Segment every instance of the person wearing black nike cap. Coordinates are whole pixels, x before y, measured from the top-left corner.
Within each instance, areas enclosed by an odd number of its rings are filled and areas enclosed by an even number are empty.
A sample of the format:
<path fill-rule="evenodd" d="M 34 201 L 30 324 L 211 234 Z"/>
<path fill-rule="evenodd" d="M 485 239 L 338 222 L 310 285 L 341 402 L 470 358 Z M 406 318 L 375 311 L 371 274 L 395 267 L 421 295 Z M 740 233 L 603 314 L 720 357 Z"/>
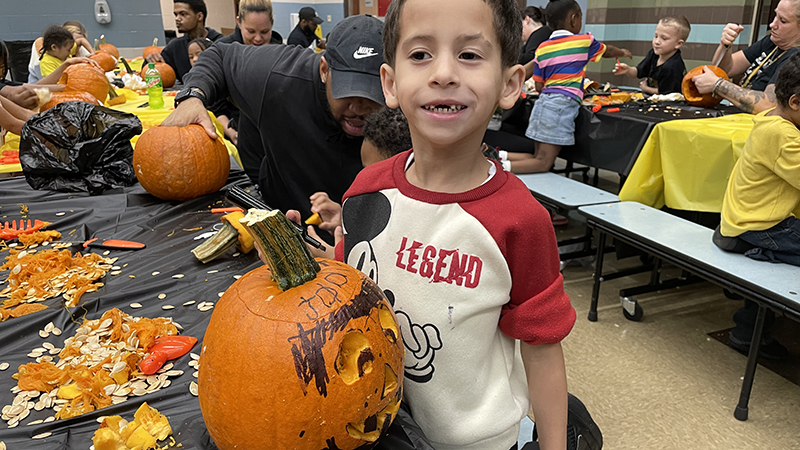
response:
<path fill-rule="evenodd" d="M 298 12 L 299 21 L 295 28 L 291 32 L 287 40 L 287 45 L 299 45 L 308 49 L 314 43 L 321 49 L 325 49 L 325 43 L 315 33 L 317 27 L 323 23 L 323 19 L 319 17 L 314 8 L 310 7 L 303 7 Z"/>
<path fill-rule="evenodd" d="M 217 136 L 205 108 L 220 98 L 230 97 L 239 110 L 257 126 L 266 155 L 261 165 L 259 184 L 265 203 L 280 210 L 297 209 L 305 219 L 311 215 L 309 197 L 316 192 L 327 192 L 332 200 L 339 202 L 361 168 L 360 149 L 365 118 L 385 104 L 380 81 L 380 68 L 383 61 L 382 31 L 383 22 L 366 14 L 345 18 L 331 31 L 327 50 L 321 54 L 296 46 L 247 46 L 219 43 L 206 50 L 186 77 L 185 88 L 176 95 L 176 110 L 161 124 L 167 126 L 185 126 L 191 123 L 204 125 L 209 136 Z"/>

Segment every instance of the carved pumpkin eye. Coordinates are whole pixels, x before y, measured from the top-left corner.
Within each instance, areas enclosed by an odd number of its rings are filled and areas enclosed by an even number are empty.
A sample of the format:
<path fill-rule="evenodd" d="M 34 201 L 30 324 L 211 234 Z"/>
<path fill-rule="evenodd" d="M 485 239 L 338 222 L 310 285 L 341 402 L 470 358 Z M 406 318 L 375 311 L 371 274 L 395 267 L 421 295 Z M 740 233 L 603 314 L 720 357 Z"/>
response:
<path fill-rule="evenodd" d="M 397 322 L 394 317 L 392 313 L 389 309 L 382 305 L 379 308 L 379 318 L 381 326 L 388 341 L 393 344 L 396 343 L 399 332 Z"/>
<path fill-rule="evenodd" d="M 368 340 L 361 332 L 355 331 L 350 331 L 342 340 L 336 364 L 336 370 L 347 385 L 351 385 L 357 381 L 362 377 L 372 372 L 374 356 Z"/>

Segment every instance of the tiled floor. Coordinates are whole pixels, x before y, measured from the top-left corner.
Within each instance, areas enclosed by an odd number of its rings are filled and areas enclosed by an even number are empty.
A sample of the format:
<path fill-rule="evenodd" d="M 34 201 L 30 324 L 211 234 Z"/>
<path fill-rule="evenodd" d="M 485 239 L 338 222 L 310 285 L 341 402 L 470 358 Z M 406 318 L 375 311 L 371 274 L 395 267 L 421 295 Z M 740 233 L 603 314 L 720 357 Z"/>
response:
<path fill-rule="evenodd" d="M 572 333 L 563 341 L 570 391 L 585 403 L 604 434 L 604 448 L 612 450 L 638 449 L 771 449 L 800 449 L 800 387 L 759 365 L 750 402 L 750 419 L 743 423 L 732 417 L 738 399 L 747 358 L 706 335 L 733 325 L 731 316 L 742 302 L 727 299 L 719 288 L 707 283 L 640 296 L 639 301 L 644 310 L 642 322 L 630 322 L 622 316 L 618 293 L 619 288 L 648 283 L 649 273 L 603 282 L 599 306 L 599 321 L 590 323 L 586 318 L 592 289 L 592 267 L 571 267 L 564 268 L 565 287 L 579 316 Z M 636 258 L 619 261 L 610 253 L 606 258 L 608 270 L 637 263 Z M 558 238 L 581 232 L 581 226 L 573 220 Z"/>

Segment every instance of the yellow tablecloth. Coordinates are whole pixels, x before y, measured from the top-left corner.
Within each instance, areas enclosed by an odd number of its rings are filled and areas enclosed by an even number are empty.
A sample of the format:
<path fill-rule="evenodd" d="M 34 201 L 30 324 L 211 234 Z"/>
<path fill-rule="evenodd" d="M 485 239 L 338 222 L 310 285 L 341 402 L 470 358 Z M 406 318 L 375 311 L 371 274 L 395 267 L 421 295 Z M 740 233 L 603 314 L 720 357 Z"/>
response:
<path fill-rule="evenodd" d="M 729 176 L 753 127 L 752 114 L 739 114 L 716 118 L 666 121 L 655 126 L 638 157 L 619 195 L 621 201 L 636 201 L 657 208 L 665 206 L 675 209 L 706 212 L 720 212 Z"/>
<path fill-rule="evenodd" d="M 113 109 L 134 114 L 142 121 L 143 131 L 149 128 L 159 125 L 174 109 L 174 95 L 164 95 L 164 108 L 155 110 L 148 107 L 138 107 L 148 101 L 148 95 L 140 95 L 134 99 L 129 99 L 126 103 L 110 107 Z M 19 150 L 19 137 L 9 133 L 6 137 L 6 143 L 0 149 L 0 153 L 4 150 Z M 229 154 L 234 157 L 241 168 L 241 162 L 236 148 L 228 139 L 223 139 Z M 22 172 L 20 164 L 4 165 L 0 164 L 0 173 Z M 224 136 L 222 125 L 217 120 L 214 115 L 209 112 L 217 131 L 219 135 Z M 138 135 L 131 139 L 131 143 L 135 145 Z"/>

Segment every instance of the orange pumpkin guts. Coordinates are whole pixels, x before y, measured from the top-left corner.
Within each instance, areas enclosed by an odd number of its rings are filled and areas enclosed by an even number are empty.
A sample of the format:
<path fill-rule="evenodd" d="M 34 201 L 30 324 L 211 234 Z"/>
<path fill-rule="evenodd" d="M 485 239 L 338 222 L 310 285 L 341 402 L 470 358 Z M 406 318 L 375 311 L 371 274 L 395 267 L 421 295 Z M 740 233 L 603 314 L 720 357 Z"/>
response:
<path fill-rule="evenodd" d="M 225 146 L 220 136 L 215 140 L 210 139 L 203 127 L 195 124 L 184 127 L 167 127 L 161 126 L 150 128 L 141 135 L 135 145 L 133 157 L 134 170 L 141 185 L 151 194 L 164 200 L 175 200 L 184 201 L 218 191 L 226 183 L 230 168 L 229 157 Z"/>
<path fill-rule="evenodd" d="M 100 51 L 88 57 L 98 63 L 105 73 L 106 72 L 112 71 L 117 67 L 117 62 L 115 58 L 111 55 L 105 52 Z"/>
<path fill-rule="evenodd" d="M 142 57 L 145 59 L 151 54 L 161 54 L 162 50 L 162 48 L 158 47 L 158 38 L 155 38 L 152 45 L 145 48 L 143 51 Z"/>
<path fill-rule="evenodd" d="M 155 68 L 160 74 L 163 88 L 169 88 L 174 86 L 176 79 L 176 75 L 173 69 L 169 64 L 161 62 L 157 62 L 153 64 Z M 140 73 L 140 77 L 145 80 L 145 73 L 147 69 L 147 64 L 144 64 Z"/>
<path fill-rule="evenodd" d="M 722 97 L 713 97 L 711 93 L 705 94 L 700 94 L 692 80 L 693 77 L 703 74 L 703 68 L 708 67 L 715 74 L 725 80 L 729 80 L 727 73 L 718 66 L 697 66 L 686 74 L 682 81 L 682 92 L 685 98 L 691 105 L 700 107 L 709 108 L 714 107 L 722 101 Z"/>
<path fill-rule="evenodd" d="M 40 113 L 51 108 L 58 104 L 73 101 L 82 101 L 93 104 L 100 105 L 100 102 L 92 95 L 86 92 L 56 92 L 51 95 L 51 99 L 40 108 Z"/>
<path fill-rule="evenodd" d="M 404 350 L 399 327 L 390 305 L 380 288 L 363 273 L 343 263 L 311 257 L 300 235 L 283 214 L 277 211 L 250 210 L 248 216 L 242 219 L 268 265 L 257 268 L 233 283 L 216 305 L 204 337 L 198 380 L 201 411 L 211 437 L 221 450 L 294 449 L 306 450 L 333 449 L 346 450 L 371 448 L 393 420 L 399 408 L 402 392 Z"/>
<path fill-rule="evenodd" d="M 115 60 L 118 60 L 120 55 L 118 49 L 113 45 L 106 42 L 104 35 L 101 35 L 101 42 L 99 45 L 99 50 L 107 53 L 114 57 Z"/>
<path fill-rule="evenodd" d="M 65 92 L 87 92 L 101 102 L 105 102 L 108 93 L 109 83 L 103 71 L 89 64 L 81 63 L 69 66 L 64 71 L 59 81 L 59 84 L 66 84 Z"/>

